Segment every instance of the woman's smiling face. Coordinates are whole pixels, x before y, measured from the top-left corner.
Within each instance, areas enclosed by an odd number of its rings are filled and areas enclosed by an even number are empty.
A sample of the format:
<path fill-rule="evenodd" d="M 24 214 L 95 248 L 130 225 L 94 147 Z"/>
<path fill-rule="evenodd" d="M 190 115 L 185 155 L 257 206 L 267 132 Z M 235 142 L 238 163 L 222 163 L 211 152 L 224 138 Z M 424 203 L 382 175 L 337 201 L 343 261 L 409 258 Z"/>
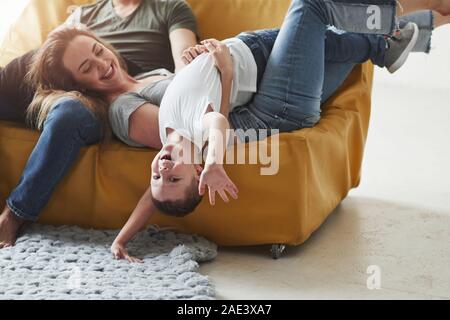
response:
<path fill-rule="evenodd" d="M 95 39 L 84 35 L 79 35 L 72 40 L 67 47 L 63 56 L 63 64 L 66 69 L 70 71 L 75 81 L 84 89 L 104 93 L 110 93 L 115 91 L 123 81 L 124 73 L 115 54 Z"/>

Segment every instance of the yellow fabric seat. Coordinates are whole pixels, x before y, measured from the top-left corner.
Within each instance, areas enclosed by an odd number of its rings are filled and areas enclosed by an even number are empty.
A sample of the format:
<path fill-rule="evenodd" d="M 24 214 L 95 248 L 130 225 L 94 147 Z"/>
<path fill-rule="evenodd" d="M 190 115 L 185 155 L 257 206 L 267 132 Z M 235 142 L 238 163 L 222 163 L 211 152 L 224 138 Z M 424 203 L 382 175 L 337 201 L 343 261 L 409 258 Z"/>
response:
<path fill-rule="evenodd" d="M 226 168 L 240 190 L 239 200 L 226 205 L 220 201 L 215 207 L 210 207 L 206 198 L 194 214 L 178 220 L 157 214 L 150 222 L 165 227 L 174 227 L 183 232 L 200 234 L 221 245 L 237 245 L 280 244 L 298 245 L 306 241 L 347 195 L 350 189 L 358 186 L 370 114 L 373 67 L 370 63 L 356 67 L 342 88 L 328 102 L 320 122 L 316 127 L 279 135 L 280 152 L 279 173 L 273 176 L 260 176 L 261 165 L 233 165 Z M 58 187 L 40 219 L 42 223 L 79 225 L 83 227 L 116 229 L 122 227 L 148 185 L 150 177 L 150 163 L 157 151 L 132 148 L 116 141 L 100 152 L 99 146 L 84 147 L 74 167 Z M 289 0 L 188 0 L 198 19 L 201 38 L 215 37 L 221 39 L 233 36 L 242 31 L 280 26 L 290 2 Z M 12 59 L 40 45 L 48 32 L 66 18 L 68 6 L 93 2 L 80 0 L 56 0 L 50 1 L 32 0 L 8 35 L 0 50 L 0 64 L 4 65 Z M 0 200 L 3 204 L 11 190 L 17 185 L 27 160 L 40 134 L 13 123 L 0 122 Z M 246 149 L 256 148 L 256 144 L 247 144 Z"/>

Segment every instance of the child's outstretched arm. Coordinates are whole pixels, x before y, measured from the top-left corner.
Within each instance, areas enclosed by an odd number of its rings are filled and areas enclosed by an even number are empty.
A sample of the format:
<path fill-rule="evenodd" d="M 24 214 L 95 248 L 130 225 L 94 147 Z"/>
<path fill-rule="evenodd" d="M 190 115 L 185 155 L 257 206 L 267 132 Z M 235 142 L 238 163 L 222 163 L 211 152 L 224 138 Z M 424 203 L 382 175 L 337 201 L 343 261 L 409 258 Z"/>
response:
<path fill-rule="evenodd" d="M 203 172 L 200 177 L 199 190 L 200 195 L 204 195 L 206 191 L 206 187 L 208 187 L 209 193 L 210 204 L 215 206 L 215 193 L 217 192 L 225 202 L 230 202 L 226 192 L 230 194 L 234 199 L 238 199 L 238 189 L 228 176 L 223 167 L 223 161 L 228 142 L 228 135 L 229 123 L 223 114 L 216 112 L 207 112 L 203 119 L 203 125 L 206 131 L 208 129 L 208 151 Z"/>
<path fill-rule="evenodd" d="M 150 217 L 155 213 L 156 209 L 153 203 L 151 196 L 151 188 L 149 187 L 148 189 L 140 200 L 127 222 L 120 232 L 113 243 L 111 247 L 111 251 L 115 259 L 125 259 L 131 262 L 142 262 L 142 260 L 136 258 L 129 255 L 126 249 L 126 245 L 147 223 Z"/>
<path fill-rule="evenodd" d="M 234 76 L 234 64 L 230 50 L 227 45 L 222 42 L 215 39 L 209 39 L 201 42 L 203 46 L 196 46 L 185 51 L 183 58 L 186 64 L 190 63 L 199 55 L 208 51 L 213 56 L 215 64 L 220 73 L 222 89 L 222 95 L 220 109 L 220 113 L 211 111 L 206 113 L 203 118 L 203 128 L 208 131 L 208 152 L 205 167 L 200 177 L 199 190 L 200 195 L 204 195 L 208 186 L 209 196 L 211 205 L 215 205 L 215 194 L 218 193 L 225 202 L 230 202 L 227 193 L 237 200 L 238 189 L 228 176 L 223 167 L 223 161 L 229 138 L 227 130 L 230 128 L 228 119 L 233 78 Z"/>

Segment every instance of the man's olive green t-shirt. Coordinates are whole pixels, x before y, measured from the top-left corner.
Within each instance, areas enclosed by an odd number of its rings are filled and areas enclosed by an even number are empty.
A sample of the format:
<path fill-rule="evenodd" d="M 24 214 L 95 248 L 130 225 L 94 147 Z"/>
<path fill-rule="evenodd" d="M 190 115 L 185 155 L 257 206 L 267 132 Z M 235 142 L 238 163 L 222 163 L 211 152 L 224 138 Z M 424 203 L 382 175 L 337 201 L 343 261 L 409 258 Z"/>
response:
<path fill-rule="evenodd" d="M 173 72 L 175 69 L 169 36 L 172 31 L 182 28 L 188 29 L 197 34 L 196 19 L 189 5 L 184 0 L 143 0 L 139 6 L 132 14 L 125 18 L 119 17 L 114 8 L 113 0 L 101 0 L 94 4 L 78 8 L 69 18 L 67 22 L 71 23 L 78 22 L 86 25 L 96 34 L 114 46 L 117 51 L 123 56 L 135 74 L 151 71 L 157 69 L 164 68 Z"/>

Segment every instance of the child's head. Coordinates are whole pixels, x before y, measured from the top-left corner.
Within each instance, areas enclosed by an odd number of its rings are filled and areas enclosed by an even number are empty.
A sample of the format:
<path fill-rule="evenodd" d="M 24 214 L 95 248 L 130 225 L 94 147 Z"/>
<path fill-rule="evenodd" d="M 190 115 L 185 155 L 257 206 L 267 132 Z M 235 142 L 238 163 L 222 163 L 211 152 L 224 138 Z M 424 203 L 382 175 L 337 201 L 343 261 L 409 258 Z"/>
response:
<path fill-rule="evenodd" d="M 198 186 L 202 169 L 201 166 L 194 164 L 190 157 L 183 156 L 183 152 L 178 151 L 176 145 L 166 145 L 163 149 L 155 158 L 152 163 L 151 193 L 155 206 L 164 214 L 177 217 L 183 217 L 194 211 L 201 201 L 203 197 L 199 193 Z"/>

